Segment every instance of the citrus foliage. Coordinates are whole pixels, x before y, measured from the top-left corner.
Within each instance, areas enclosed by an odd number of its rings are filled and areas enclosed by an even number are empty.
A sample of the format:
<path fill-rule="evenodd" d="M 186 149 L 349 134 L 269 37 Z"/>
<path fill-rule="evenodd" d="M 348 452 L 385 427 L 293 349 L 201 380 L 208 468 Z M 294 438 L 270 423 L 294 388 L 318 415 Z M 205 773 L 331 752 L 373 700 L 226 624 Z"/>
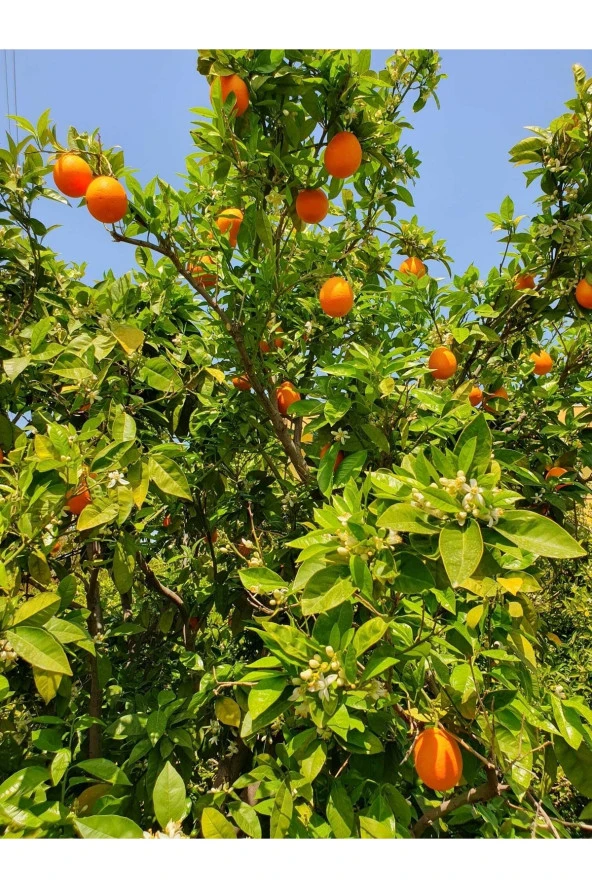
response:
<path fill-rule="evenodd" d="M 552 565 L 586 556 L 570 517 L 587 492 L 583 471 L 590 463 L 590 321 L 576 285 L 592 283 L 592 81 L 575 68 L 576 95 L 563 115 L 516 146 L 510 155 L 541 188 L 538 214 L 526 226 L 507 197 L 491 219 L 504 245 L 503 261 L 482 280 L 474 267 L 452 275 L 444 244 L 406 215 L 420 159 L 406 141 L 410 116 L 434 96 L 441 75 L 434 51 L 396 52 L 384 71 L 372 71 L 369 51 L 275 51 L 200 52 L 197 71 L 211 81 L 212 109 L 197 109 L 183 190 L 157 179 L 142 188 L 125 167 L 123 155 L 72 129 L 61 144 L 46 112 L 36 125 L 17 119 L 25 138 L 0 151 L 2 324 L 0 394 L 0 703 L 0 824 L 7 835 L 105 837 L 402 837 L 440 834 L 517 837 L 579 834 L 580 826 L 561 816 L 557 786 L 569 784 L 577 819 L 592 818 L 592 710 L 580 684 L 559 694 L 547 651 L 555 643 L 538 607 Z M 136 268 L 120 279 L 110 274 L 92 286 L 47 246 L 43 199 L 64 200 L 47 177 L 57 159 L 84 181 L 54 183 L 80 196 L 117 242 L 135 248 Z"/>

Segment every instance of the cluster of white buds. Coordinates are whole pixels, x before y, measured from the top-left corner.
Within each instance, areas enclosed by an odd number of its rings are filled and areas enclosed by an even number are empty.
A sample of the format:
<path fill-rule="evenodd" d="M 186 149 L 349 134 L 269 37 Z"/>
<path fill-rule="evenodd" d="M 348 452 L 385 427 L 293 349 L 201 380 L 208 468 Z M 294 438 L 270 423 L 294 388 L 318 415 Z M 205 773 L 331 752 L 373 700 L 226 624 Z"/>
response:
<path fill-rule="evenodd" d="M 260 567 L 264 564 L 261 558 L 257 553 L 253 553 L 248 561 L 248 565 L 250 568 L 255 567 Z"/>
<path fill-rule="evenodd" d="M 0 661 L 8 663 L 13 661 L 17 658 L 17 654 L 14 650 L 11 644 L 8 640 L 4 639 L 0 639 Z"/>
<path fill-rule="evenodd" d="M 489 527 L 496 525 L 503 513 L 503 509 L 490 506 L 486 500 L 486 489 L 480 486 L 475 478 L 467 479 L 464 471 L 458 471 L 455 478 L 451 479 L 444 477 L 439 478 L 439 485 L 450 497 L 461 498 L 460 507 L 455 516 L 458 523 L 462 528 L 469 517 L 486 521 Z M 428 514 L 442 521 L 449 516 L 432 503 L 426 495 L 414 488 L 412 488 L 412 504 Z M 499 488 L 493 487 L 488 493 L 495 494 L 499 493 Z M 437 482 L 432 482 L 429 487 L 438 488 Z"/>
<path fill-rule="evenodd" d="M 309 660 L 308 668 L 300 671 L 300 677 L 292 680 L 296 687 L 289 700 L 299 702 L 303 700 L 307 692 L 318 693 L 320 700 L 329 700 L 331 687 L 340 688 L 347 686 L 353 686 L 348 681 L 338 658 L 332 646 L 328 645 L 325 649 L 326 661 L 319 653 Z"/>
<path fill-rule="evenodd" d="M 372 679 L 367 689 L 367 694 L 371 699 L 376 701 L 382 698 L 389 696 L 389 693 L 384 683 L 376 679 Z"/>
<path fill-rule="evenodd" d="M 275 608 L 280 607 L 285 601 L 287 597 L 288 591 L 288 587 L 275 590 L 269 594 L 270 605 Z"/>
<path fill-rule="evenodd" d="M 163 831 L 157 831 L 148 830 L 143 832 L 143 837 L 147 839 L 187 839 L 190 837 L 182 832 L 181 822 L 170 821 Z"/>
<path fill-rule="evenodd" d="M 446 517 L 446 513 L 434 506 L 428 498 L 416 488 L 412 488 L 412 496 L 411 505 L 417 508 L 431 516 L 441 520 Z"/>

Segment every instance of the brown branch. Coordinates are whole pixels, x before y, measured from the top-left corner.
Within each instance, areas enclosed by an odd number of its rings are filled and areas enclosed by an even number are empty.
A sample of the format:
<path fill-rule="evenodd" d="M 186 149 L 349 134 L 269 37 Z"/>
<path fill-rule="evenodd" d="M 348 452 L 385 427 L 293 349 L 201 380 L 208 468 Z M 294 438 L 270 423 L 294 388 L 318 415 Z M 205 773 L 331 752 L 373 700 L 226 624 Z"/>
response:
<path fill-rule="evenodd" d="M 502 794 L 509 789 L 508 785 L 498 783 L 496 778 L 494 787 L 489 779 L 486 784 L 470 789 L 443 802 L 437 807 L 426 811 L 413 827 L 411 831 L 413 838 L 419 838 L 429 826 L 442 817 L 467 804 L 473 804 L 479 801 L 487 801 Z"/>
<path fill-rule="evenodd" d="M 114 230 L 111 233 L 114 240 L 153 250 L 168 258 L 173 264 L 177 271 L 204 300 L 218 316 L 233 340 L 243 366 L 260 403 L 271 422 L 274 431 L 302 481 L 306 483 L 309 481 L 309 470 L 301 451 L 292 438 L 289 429 L 279 411 L 274 399 L 269 397 L 263 383 L 245 346 L 240 325 L 232 320 L 216 299 L 186 270 L 172 248 L 160 237 L 158 244 L 126 236 Z M 136 214 L 139 221 L 147 228 L 146 223 Z"/>
<path fill-rule="evenodd" d="M 138 564 L 144 575 L 148 587 L 169 599 L 178 608 L 183 624 L 183 638 L 184 644 L 187 650 L 193 649 L 193 636 L 189 624 L 189 613 L 183 599 L 175 591 L 164 585 L 156 575 L 150 566 L 145 560 L 142 554 L 138 552 L 136 558 Z"/>

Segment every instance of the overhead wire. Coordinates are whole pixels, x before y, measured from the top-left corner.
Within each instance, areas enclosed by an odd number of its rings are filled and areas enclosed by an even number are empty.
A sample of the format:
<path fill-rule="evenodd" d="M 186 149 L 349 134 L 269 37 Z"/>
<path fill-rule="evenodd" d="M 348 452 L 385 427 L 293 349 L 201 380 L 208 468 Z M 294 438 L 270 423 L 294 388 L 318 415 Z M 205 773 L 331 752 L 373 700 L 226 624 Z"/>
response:
<path fill-rule="evenodd" d="M 18 134 L 19 128 L 15 121 L 11 120 L 9 115 L 18 116 L 18 100 L 16 60 L 16 51 L 3 49 L 3 54 L 6 110 L 6 114 L 8 118 L 8 130 L 11 135 L 18 138 Z M 12 65 L 9 64 L 9 53 L 12 53 Z M 12 91 L 11 88 L 11 78 L 12 80 Z"/>

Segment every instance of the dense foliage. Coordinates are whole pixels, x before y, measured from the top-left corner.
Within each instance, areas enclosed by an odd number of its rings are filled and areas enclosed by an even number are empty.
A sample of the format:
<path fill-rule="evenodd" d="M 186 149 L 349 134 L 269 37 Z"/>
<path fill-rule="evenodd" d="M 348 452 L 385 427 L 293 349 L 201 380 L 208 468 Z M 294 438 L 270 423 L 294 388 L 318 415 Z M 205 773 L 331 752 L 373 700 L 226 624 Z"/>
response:
<path fill-rule="evenodd" d="M 588 491 L 585 468 L 592 465 L 590 311 L 573 297 L 577 282 L 592 282 L 592 81 L 575 66 L 575 97 L 547 129 L 535 128 L 510 154 L 540 192 L 533 220 L 517 219 L 509 196 L 490 217 L 503 245 L 501 263 L 483 278 L 475 267 L 453 274 L 445 246 L 408 214 L 420 159 L 408 144 L 409 116 L 435 97 L 441 72 L 437 52 L 397 51 L 382 71 L 372 71 L 369 51 L 200 51 L 197 71 L 212 82 L 212 109 L 197 108 L 183 190 L 157 179 L 142 187 L 126 169 L 122 152 L 105 149 L 98 135 L 70 131 L 63 145 L 45 112 L 36 125 L 18 117 L 22 140 L 0 149 L 0 831 L 14 837 L 243 837 L 582 836 L 592 824 L 592 707 L 586 524 L 576 517 Z M 126 216 L 104 233 L 136 253 L 133 271 L 92 284 L 46 245 L 45 199 L 66 201 L 47 176 L 64 150 L 86 159 L 95 175 L 121 178 L 129 198 Z M 414 768 L 414 742 L 423 729 L 440 724 L 457 740 L 463 772 L 452 791 L 429 790 Z M 354 132 L 362 146 L 362 163 L 348 182 L 327 174 L 322 153 L 336 132 Z M 353 310 L 333 318 L 319 305 L 319 290 L 332 276 L 346 279 L 355 294 Z M 321 188 L 331 208 L 324 225 L 304 225 L 294 206 L 300 190 Z M 436 347 L 451 350 L 458 369 L 445 379 L 434 379 L 427 362 Z M 248 107 L 224 96 L 219 78 L 236 74 L 246 83 Z M 551 371 L 537 376 L 532 352 L 551 356 Z M 277 398 L 278 385 L 289 382 L 300 397 Z M 398 270 L 405 256 L 422 263 Z"/>

